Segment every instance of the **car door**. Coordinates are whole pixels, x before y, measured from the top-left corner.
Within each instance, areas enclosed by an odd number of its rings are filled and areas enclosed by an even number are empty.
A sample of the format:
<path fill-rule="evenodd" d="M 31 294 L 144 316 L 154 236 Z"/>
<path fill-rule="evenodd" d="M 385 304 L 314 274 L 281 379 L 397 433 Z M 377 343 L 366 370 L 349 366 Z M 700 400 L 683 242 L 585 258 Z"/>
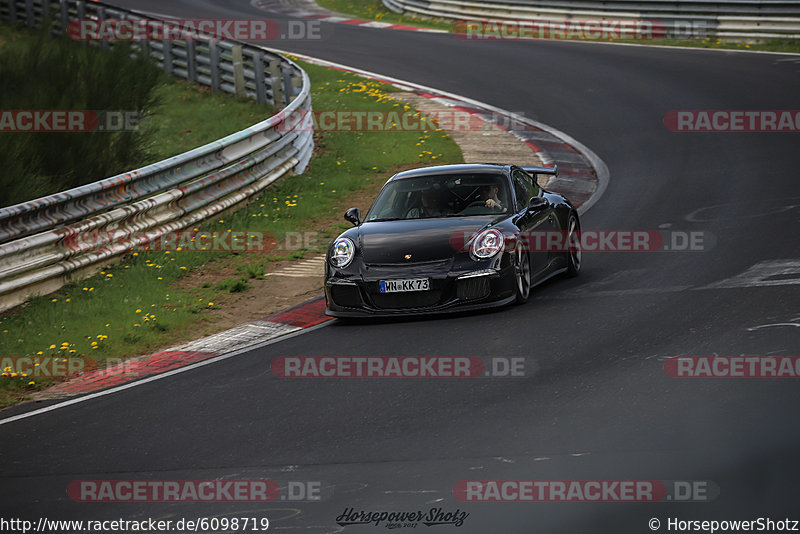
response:
<path fill-rule="evenodd" d="M 555 253 L 548 251 L 548 238 L 556 228 L 553 207 L 541 193 L 541 189 L 532 179 L 529 175 L 520 169 L 512 169 L 512 183 L 516 197 L 518 218 L 516 223 L 521 232 L 521 238 L 518 245 L 529 255 L 531 268 L 531 280 L 534 284 L 536 280 L 546 275 L 550 259 Z M 544 201 L 543 205 L 534 209 L 529 209 L 529 202 L 531 198 L 540 198 Z"/>

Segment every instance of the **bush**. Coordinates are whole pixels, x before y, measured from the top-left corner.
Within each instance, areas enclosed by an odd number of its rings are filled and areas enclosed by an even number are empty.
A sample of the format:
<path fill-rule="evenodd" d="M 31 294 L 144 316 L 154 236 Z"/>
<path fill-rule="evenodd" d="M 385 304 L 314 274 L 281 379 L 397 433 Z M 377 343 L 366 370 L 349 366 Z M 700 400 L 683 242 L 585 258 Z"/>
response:
<path fill-rule="evenodd" d="M 140 119 L 152 113 L 157 104 L 154 93 L 164 76 L 155 64 L 146 59 L 132 57 L 133 51 L 129 45 L 119 43 L 109 50 L 60 38 L 52 39 L 45 23 L 35 35 L 4 43 L 0 50 L 0 101 L 4 110 L 74 110 L 129 111 L 138 113 Z M 0 206 L 7 206 L 95 181 L 135 168 L 142 161 L 150 157 L 146 129 L 141 127 L 131 132 L 108 132 L 70 133 L 62 132 L 32 133 L 0 133 L 3 148 L 0 154 L 0 187 L 3 192 Z"/>
<path fill-rule="evenodd" d="M 218 290 L 225 291 L 232 293 L 245 292 L 252 287 L 248 284 L 248 277 L 242 277 L 238 279 L 228 278 L 220 282 L 216 286 Z"/>

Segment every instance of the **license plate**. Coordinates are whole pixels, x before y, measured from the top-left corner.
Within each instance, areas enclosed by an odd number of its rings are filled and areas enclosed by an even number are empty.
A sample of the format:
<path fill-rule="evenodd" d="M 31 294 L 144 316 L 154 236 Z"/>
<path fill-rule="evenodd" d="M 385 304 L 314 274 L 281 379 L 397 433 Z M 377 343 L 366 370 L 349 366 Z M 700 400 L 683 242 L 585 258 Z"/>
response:
<path fill-rule="evenodd" d="M 379 280 L 379 290 L 381 293 L 400 292 L 425 291 L 430 289 L 430 283 L 428 278 L 423 279 L 388 280 Z"/>

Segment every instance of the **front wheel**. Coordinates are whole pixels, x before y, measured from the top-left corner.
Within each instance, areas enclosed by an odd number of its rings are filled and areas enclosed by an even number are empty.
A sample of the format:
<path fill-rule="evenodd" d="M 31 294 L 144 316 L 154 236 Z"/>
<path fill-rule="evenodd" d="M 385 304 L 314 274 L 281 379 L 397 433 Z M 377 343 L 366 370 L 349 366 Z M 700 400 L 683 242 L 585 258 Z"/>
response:
<path fill-rule="evenodd" d="M 581 267 L 582 253 L 580 243 L 580 226 L 577 214 L 571 211 L 568 220 L 567 229 L 567 239 L 568 249 L 566 254 L 567 264 L 567 276 L 574 277 L 578 275 Z"/>
<path fill-rule="evenodd" d="M 529 254 L 523 250 L 518 250 L 516 253 L 515 271 L 516 281 L 516 304 L 524 304 L 528 299 L 531 287 L 531 271 Z"/>

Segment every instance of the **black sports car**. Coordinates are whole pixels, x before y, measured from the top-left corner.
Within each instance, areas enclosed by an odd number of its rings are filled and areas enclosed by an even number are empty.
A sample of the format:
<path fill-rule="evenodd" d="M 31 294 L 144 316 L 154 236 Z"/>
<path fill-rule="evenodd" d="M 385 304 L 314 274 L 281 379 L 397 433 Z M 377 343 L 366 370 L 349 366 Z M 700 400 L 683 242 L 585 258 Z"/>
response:
<path fill-rule="evenodd" d="M 536 174 L 557 174 L 557 168 L 486 164 L 464 164 L 430 167 L 401 172 L 388 180 L 363 220 L 358 208 L 349 208 L 344 217 L 355 225 L 335 239 L 328 248 L 325 275 L 325 291 L 328 314 L 336 317 L 372 316 L 448 312 L 526 302 L 532 286 L 560 273 L 576 276 L 580 268 L 581 254 L 577 237 L 580 227 L 577 211 L 564 196 L 545 190 L 537 184 Z"/>

